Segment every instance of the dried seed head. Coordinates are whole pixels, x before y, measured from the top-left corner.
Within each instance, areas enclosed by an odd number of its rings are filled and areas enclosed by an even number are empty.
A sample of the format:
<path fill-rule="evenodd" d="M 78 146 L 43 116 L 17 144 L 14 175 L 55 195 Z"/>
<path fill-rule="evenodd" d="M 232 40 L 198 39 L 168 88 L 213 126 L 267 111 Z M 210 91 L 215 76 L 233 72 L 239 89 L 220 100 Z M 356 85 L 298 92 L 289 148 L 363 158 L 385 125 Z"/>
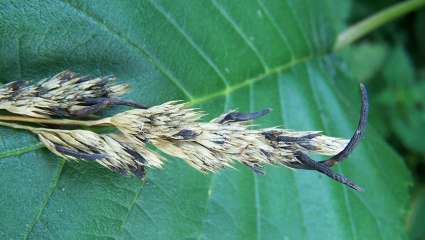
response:
<path fill-rule="evenodd" d="M 145 166 L 160 167 L 164 159 L 146 147 L 145 143 L 151 143 L 167 154 L 181 158 L 197 169 L 203 172 L 213 172 L 224 167 L 231 167 L 233 161 L 238 161 L 248 166 L 257 173 L 262 173 L 263 166 L 270 164 L 278 164 L 293 168 L 318 171 L 356 190 L 362 189 L 343 176 L 333 172 L 330 167 L 343 160 L 349 155 L 358 143 L 366 128 L 368 109 L 368 100 L 366 88 L 361 84 L 362 104 L 359 124 L 355 133 L 350 141 L 343 139 L 326 136 L 316 131 L 295 131 L 277 128 L 257 129 L 249 125 L 249 121 L 266 115 L 271 109 L 250 113 L 243 113 L 235 111 L 228 112 L 209 122 L 202 122 L 203 112 L 193 109 L 178 101 L 173 101 L 149 108 L 135 102 L 114 98 L 127 92 L 127 85 L 111 85 L 112 77 L 94 78 L 78 76 L 71 72 L 65 71 L 51 78 L 30 86 L 22 82 L 13 82 L 0 87 L 0 108 L 14 113 L 43 118 L 51 116 L 83 116 L 96 112 L 109 105 L 124 105 L 140 108 L 123 112 L 109 118 L 101 119 L 100 123 L 112 124 L 124 134 L 100 135 L 84 130 L 60 130 L 13 126 L 37 133 L 42 142 L 54 153 L 65 158 L 75 160 L 80 159 L 96 161 L 107 168 L 123 173 L 132 173 L 139 177 L 143 176 Z M 308 157 L 309 152 L 333 157 L 317 162 Z M 13 125 L 0 122 L 4 127 Z"/>
<path fill-rule="evenodd" d="M 223 125 L 215 123 L 197 123 L 195 127 L 190 130 L 183 128 L 176 134 L 168 138 L 160 138 L 150 139 L 151 142 L 161 150 L 170 155 L 178 157 L 184 160 L 197 169 L 204 172 L 211 171 L 215 171 L 222 168 L 231 166 L 234 160 L 239 161 L 253 168 L 259 168 L 268 163 L 267 157 L 262 150 L 271 150 L 271 146 L 265 145 L 261 138 L 262 136 L 255 133 L 255 131 L 248 130 L 245 126 L 238 124 Z M 195 134 L 186 134 L 190 131 Z"/>
<path fill-rule="evenodd" d="M 192 128 L 193 125 L 196 125 L 199 120 L 204 114 L 193 109 L 188 108 L 183 104 L 178 101 L 172 101 L 160 105 L 151 107 L 147 109 L 135 109 L 123 112 L 116 115 L 111 118 L 111 123 L 117 127 L 127 135 L 131 135 L 139 141 L 144 142 L 154 139 L 163 138 L 171 138 L 180 132 L 185 127 Z"/>
<path fill-rule="evenodd" d="M 310 152 L 328 156 L 332 156 L 336 154 L 342 150 L 347 144 L 349 140 L 322 135 L 321 131 L 296 131 L 284 129 L 274 128 L 268 129 L 262 129 L 262 134 L 269 142 L 274 147 L 295 152 L 297 151 Z"/>
<path fill-rule="evenodd" d="M 124 84 L 113 85 L 112 82 L 115 78 L 111 76 L 93 78 L 88 76 L 81 76 L 69 71 L 64 71 L 50 78 L 45 79 L 32 85 L 29 85 L 21 81 L 13 82 L 0 87 L 0 108 L 16 114 L 24 115 L 41 118 L 47 118 L 50 116 L 74 116 L 85 108 L 90 108 L 99 103 L 92 100 L 101 99 L 106 99 L 122 95 L 128 90 L 128 86 Z"/>
<path fill-rule="evenodd" d="M 141 143 L 150 142 L 167 154 L 181 158 L 197 169 L 204 172 L 217 170 L 221 168 L 231 166 L 233 160 L 238 161 L 250 167 L 257 172 L 261 172 L 261 168 L 267 164 L 282 164 L 289 166 L 298 161 L 294 155 L 296 151 L 311 152 L 326 155 L 333 155 L 342 150 L 348 141 L 323 135 L 318 132 L 298 132 L 275 128 L 262 130 L 254 129 L 244 121 L 265 115 L 264 111 L 256 113 L 240 113 L 233 111 L 222 115 L 210 122 L 199 122 L 204 114 L 177 102 L 169 102 L 164 104 L 146 109 L 137 109 L 124 112 L 111 117 L 111 123 L 121 130 L 132 141 Z"/>
<path fill-rule="evenodd" d="M 35 131 L 38 135 L 40 139 L 49 150 L 58 155 L 66 159 L 75 160 L 81 159 L 95 161 L 107 168 L 122 173 L 132 173 L 137 176 L 141 176 L 145 166 L 154 167 L 160 167 L 163 160 L 161 156 L 145 147 L 140 145 L 135 145 L 131 143 L 123 136 L 115 134 L 105 135 L 100 135 L 90 131 L 82 130 L 60 130 L 40 129 Z"/>

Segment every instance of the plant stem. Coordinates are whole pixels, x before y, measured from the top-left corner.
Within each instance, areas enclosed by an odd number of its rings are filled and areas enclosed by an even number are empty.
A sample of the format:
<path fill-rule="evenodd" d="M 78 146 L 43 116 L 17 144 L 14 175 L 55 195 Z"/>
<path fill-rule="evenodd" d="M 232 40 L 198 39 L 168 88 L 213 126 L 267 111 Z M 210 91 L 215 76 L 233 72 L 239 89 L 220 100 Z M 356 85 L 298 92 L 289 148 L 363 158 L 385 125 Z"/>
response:
<path fill-rule="evenodd" d="M 12 128 L 25 130 L 33 132 L 35 132 L 37 128 L 32 127 L 24 125 L 21 125 L 13 123 L 9 123 L 0 121 L 0 126 L 3 126 Z"/>
<path fill-rule="evenodd" d="M 51 119 L 37 118 L 21 116 L 5 115 L 0 115 L 0 121 L 26 122 L 33 123 L 47 124 L 58 125 L 75 125 L 86 126 L 90 127 L 93 126 L 110 125 L 110 117 L 97 120 L 86 121 L 82 120 L 62 119 Z M 5 122 L 1 123 L 5 126 L 3 123 Z M 22 128 L 20 129 L 24 129 L 26 128 Z M 22 125 L 17 125 L 20 126 Z"/>
<path fill-rule="evenodd" d="M 339 34 L 335 43 L 334 47 L 334 51 L 337 51 L 349 45 L 365 35 L 373 31 L 383 25 L 393 20 L 419 8 L 425 5 L 425 0 L 408 0 L 403 2 L 402 2 L 385 9 L 369 17 L 350 27 L 343 32 Z"/>

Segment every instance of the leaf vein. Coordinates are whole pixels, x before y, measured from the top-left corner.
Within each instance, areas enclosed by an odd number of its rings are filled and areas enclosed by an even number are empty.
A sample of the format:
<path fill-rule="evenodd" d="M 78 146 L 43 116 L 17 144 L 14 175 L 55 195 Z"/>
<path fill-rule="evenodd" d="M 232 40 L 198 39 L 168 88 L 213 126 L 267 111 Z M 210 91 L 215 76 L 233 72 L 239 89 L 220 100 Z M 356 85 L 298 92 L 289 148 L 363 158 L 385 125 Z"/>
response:
<path fill-rule="evenodd" d="M 357 240 L 356 233 L 356 227 L 354 224 L 353 218 L 350 205 L 347 198 L 347 188 L 344 186 L 339 186 L 339 189 L 341 189 L 343 193 L 344 197 L 344 205 L 345 205 L 344 209 L 347 215 L 348 215 L 348 219 L 350 223 L 350 228 L 352 237 Z M 307 71 L 309 82 L 308 80 L 308 85 L 313 97 L 315 101 L 315 105 L 316 105 L 318 109 L 323 109 L 323 105 L 315 90 L 316 89 L 318 89 L 313 86 L 313 77 L 311 71 Z M 329 129 L 329 126 L 324 118 L 322 114 L 319 114 L 321 128 L 324 129 Z M 339 172 L 343 173 L 342 169 L 340 165 L 337 166 Z"/>
<path fill-rule="evenodd" d="M 303 63 L 313 58 L 313 55 L 307 55 L 307 56 L 296 59 L 293 61 L 270 69 L 266 72 L 260 74 L 255 77 L 245 80 L 237 84 L 230 86 L 226 89 L 209 94 L 202 97 L 195 98 L 188 102 L 192 105 L 195 105 L 203 103 L 215 98 L 222 96 L 227 96 L 233 92 L 257 82 L 268 77 L 269 76 L 286 70 L 290 68 L 295 66 L 295 65 Z M 316 56 L 320 56 L 326 54 L 324 53 Z"/>
<path fill-rule="evenodd" d="M 202 58 L 215 72 L 222 81 L 227 88 L 229 86 L 229 82 L 214 62 L 205 52 L 199 45 L 195 43 L 195 42 L 185 31 L 170 14 L 166 13 L 164 9 L 159 6 L 158 5 L 158 4 L 151 0 L 147 0 L 158 12 L 162 14 L 167 21 L 180 33 L 191 46 Z"/>
<path fill-rule="evenodd" d="M 278 26 L 278 25 L 267 8 L 261 0 L 257 0 L 258 3 L 261 9 L 265 14 L 265 15 L 273 27 L 277 32 L 280 37 L 283 41 L 284 45 L 286 46 L 289 51 L 291 58 L 291 62 L 294 60 L 295 56 L 293 50 L 290 46 L 288 40 L 285 35 Z"/>
<path fill-rule="evenodd" d="M 313 52 L 313 48 L 310 41 L 307 40 L 307 36 L 305 34 L 305 29 L 301 24 L 299 21 L 299 17 L 297 17 L 297 15 L 295 11 L 293 6 L 292 6 L 288 0 L 286 0 L 286 5 L 287 3 L 288 8 L 291 12 L 294 20 L 297 24 L 297 26 L 301 33 L 304 40 L 309 48 L 309 52 Z"/>
<path fill-rule="evenodd" d="M 260 200 L 259 195 L 258 178 L 256 173 L 252 172 L 251 175 L 253 179 L 254 199 L 256 220 L 255 218 L 256 224 L 256 239 L 261 239 L 261 225 Z M 250 99 L 249 108 L 250 112 L 253 112 L 255 107 L 254 94 L 254 85 L 252 82 L 249 86 L 249 101 Z"/>
<path fill-rule="evenodd" d="M 135 50 L 145 57 L 145 59 L 152 63 L 159 71 L 161 73 L 181 91 L 185 94 L 185 96 L 192 100 L 193 96 L 183 85 L 169 70 L 168 71 L 164 65 L 149 52 L 145 49 L 139 46 L 135 43 L 118 32 L 113 30 L 106 22 L 76 6 L 73 5 L 66 0 L 58 0 L 67 6 L 73 9 L 80 14 L 80 15 L 88 20 L 101 29 L 108 33 L 112 36 L 126 45 L 126 46 Z"/>
<path fill-rule="evenodd" d="M 19 155 L 34 151 L 45 147 L 44 146 L 41 142 L 38 142 L 38 143 L 31 145 L 26 146 L 10 150 L 4 151 L 5 152 L 0 152 L 0 159 L 11 157 L 19 156 Z"/>
<path fill-rule="evenodd" d="M 53 179 L 53 183 L 49 190 L 45 200 L 43 202 L 37 214 L 29 227 L 28 232 L 24 235 L 24 239 L 27 240 L 34 229 L 35 226 L 39 220 L 43 212 L 47 207 L 49 200 L 50 202 L 51 197 L 56 189 L 57 189 L 58 183 L 64 167 L 66 161 L 62 159 L 59 162 L 59 166 L 56 174 L 54 178 Z"/>
<path fill-rule="evenodd" d="M 223 17 L 227 20 L 234 30 L 238 33 L 241 38 L 254 53 L 257 57 L 260 62 L 261 62 L 262 66 L 266 72 L 270 69 L 269 68 L 264 58 L 259 52 L 259 51 L 255 46 L 247 37 L 242 30 L 223 8 L 223 7 L 219 5 L 216 1 L 217 0 L 211 0 L 211 1 L 216 8 Z"/>
<path fill-rule="evenodd" d="M 135 196 L 130 204 L 129 208 L 128 206 L 128 210 L 127 214 L 123 220 L 122 223 L 119 228 L 118 234 L 117 234 L 118 236 L 121 235 L 124 230 L 124 226 L 128 221 L 130 214 L 132 211 L 134 207 L 137 203 L 137 199 L 138 200 L 141 193 L 143 189 L 144 181 L 143 182 L 140 186 L 140 187 L 139 191 L 135 194 Z"/>
<path fill-rule="evenodd" d="M 301 207 L 301 200 L 300 193 L 298 189 L 298 187 L 294 187 L 294 194 L 295 192 L 294 198 L 297 198 L 293 201 L 297 204 L 296 208 L 299 213 L 301 222 L 301 229 L 304 234 L 304 238 L 306 238 L 307 232 L 307 225 L 305 221 L 304 214 Z M 283 123 L 285 122 L 284 113 L 285 110 L 283 109 L 282 100 L 281 85 L 282 84 L 279 77 L 276 77 L 276 81 L 278 86 L 278 94 L 279 104 L 281 111 L 281 116 L 280 114 L 282 125 L 286 125 Z M 297 185 L 298 180 L 297 180 L 295 175 L 295 171 L 290 171 L 290 176 L 291 176 L 295 186 L 296 185 Z"/>

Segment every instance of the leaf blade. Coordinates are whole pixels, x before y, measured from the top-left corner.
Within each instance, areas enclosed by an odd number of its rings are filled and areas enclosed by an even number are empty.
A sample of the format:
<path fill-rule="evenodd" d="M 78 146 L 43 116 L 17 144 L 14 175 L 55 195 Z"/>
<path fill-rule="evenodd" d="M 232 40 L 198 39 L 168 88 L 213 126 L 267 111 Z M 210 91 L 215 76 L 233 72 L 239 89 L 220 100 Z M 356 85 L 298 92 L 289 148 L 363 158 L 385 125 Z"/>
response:
<path fill-rule="evenodd" d="M 172 1 L 121 1 L 117 2 L 51 1 L 32 3 L 16 1 L 2 2 L 0 16 L 5 19 L 4 29 L 0 28 L 1 43 L 12 49 L 19 49 L 19 54 L 0 51 L 1 59 L 10 59 L 12 63 L 20 62 L 22 70 L 11 71 L 8 63 L 1 62 L 0 68 L 10 75 L 1 76 L 6 79 L 22 75 L 29 78 L 38 78 L 71 67 L 76 71 L 98 74 L 113 73 L 136 89 L 128 96 L 147 105 L 157 104 L 167 100 L 184 99 L 209 112 L 211 118 L 227 109 L 256 110 L 271 106 L 275 109 L 271 115 L 259 121 L 260 126 L 282 125 L 300 130 L 325 130 L 327 134 L 350 136 L 357 120 L 358 103 L 357 87 L 342 71 L 335 58 L 327 56 L 336 35 L 330 22 L 332 12 L 317 1 L 301 1 L 247 2 L 246 12 L 229 2 L 219 1 L 176 4 Z M 44 183 L 33 189 L 39 200 L 40 215 L 33 209 L 26 209 L 25 221 L 9 213 L 6 217 L 17 222 L 18 230 L 6 224 L 0 235 L 11 238 L 19 237 L 23 229 L 31 229 L 27 238 L 35 239 L 66 238 L 70 239 L 111 238 L 131 239 L 184 238 L 209 239 L 221 238 L 272 239 L 279 237 L 315 239 L 320 238 L 385 238 L 397 236 L 405 239 L 405 231 L 398 226 L 390 231 L 383 231 L 383 224 L 400 225 L 404 215 L 390 211 L 407 202 L 407 186 L 410 178 L 401 161 L 370 128 L 365 142 L 350 159 L 337 169 L 354 178 L 368 190 L 370 186 L 379 193 L 370 192 L 360 195 L 314 173 L 269 167 L 265 177 L 257 177 L 242 166 L 237 166 L 237 170 L 228 169 L 216 175 L 203 176 L 177 159 L 169 159 L 164 170 L 150 170 L 147 182 L 143 186 L 135 179 L 122 177 L 89 163 L 66 163 L 58 180 L 56 190 L 49 194 L 45 192 L 55 179 L 54 170 L 43 168 L 33 172 L 18 172 L 19 165 L 10 167 L 4 162 L 15 158 L 19 163 L 29 159 L 26 155 L 14 158 L 5 153 L 0 166 L 5 171 L 14 169 L 15 178 L 2 176 L 3 180 L 15 189 L 23 188 L 21 183 L 13 179 L 26 177 Z M 32 194 L 15 203 L 0 196 L 0 202 L 8 202 L 13 212 L 31 200 Z M 390 178 L 381 173 L 378 156 L 385 156 L 389 163 L 386 170 L 398 177 Z M 17 199 L 16 195 L 3 183 L 1 189 Z M 14 148 L 3 143 L 0 155 Z M 383 196 L 389 199 L 381 207 L 378 200 Z M 21 19 L 17 27 L 13 21 L 17 15 Z M 33 162 L 46 161 L 46 157 L 39 157 Z M 55 34 L 44 34 L 52 29 L 58 30 Z M 57 169 L 60 163 L 51 162 Z M 40 178 L 40 173 L 51 177 Z M 50 156 L 44 150 L 36 150 Z M 0 213 L 7 212 L 2 206 Z M 396 169 L 404 169 L 400 174 Z"/>

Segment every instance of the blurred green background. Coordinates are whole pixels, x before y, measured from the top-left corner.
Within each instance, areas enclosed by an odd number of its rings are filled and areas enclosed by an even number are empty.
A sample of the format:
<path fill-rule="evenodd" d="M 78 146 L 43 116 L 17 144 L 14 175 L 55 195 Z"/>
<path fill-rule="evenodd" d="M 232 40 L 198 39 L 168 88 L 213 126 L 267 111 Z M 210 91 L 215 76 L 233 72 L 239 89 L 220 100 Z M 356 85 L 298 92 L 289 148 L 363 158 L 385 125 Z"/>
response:
<path fill-rule="evenodd" d="M 425 21 L 425 9 L 407 15 L 396 21 L 386 25 L 342 52 L 348 60 L 347 64 L 354 77 L 367 84 L 371 94 L 371 105 L 370 122 L 387 140 L 403 158 L 411 171 L 415 181 L 412 190 L 411 206 L 406 220 L 407 228 L 412 239 L 425 239 L 425 114 Z M 380 10 L 401 1 L 388 0 L 372 1 L 361 0 L 352 2 L 350 15 L 346 25 L 351 25 Z"/>

